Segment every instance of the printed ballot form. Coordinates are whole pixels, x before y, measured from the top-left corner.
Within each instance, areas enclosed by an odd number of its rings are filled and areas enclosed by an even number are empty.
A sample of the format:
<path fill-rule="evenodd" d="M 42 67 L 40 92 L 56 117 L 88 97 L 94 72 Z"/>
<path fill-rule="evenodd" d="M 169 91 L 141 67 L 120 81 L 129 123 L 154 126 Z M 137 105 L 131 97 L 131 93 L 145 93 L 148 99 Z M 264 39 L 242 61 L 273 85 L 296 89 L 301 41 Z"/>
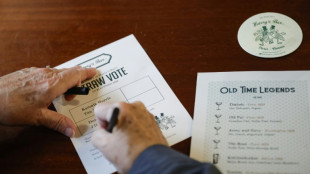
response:
<path fill-rule="evenodd" d="M 67 68 L 79 65 L 83 67 L 96 67 L 98 72 L 95 77 L 82 83 L 82 86 L 89 88 L 91 92 L 86 96 L 77 96 L 73 101 L 66 101 L 61 97 L 56 99 L 53 103 L 57 111 L 72 119 L 77 127 L 76 137 L 71 139 L 75 148 L 77 151 L 82 162 L 88 173 L 95 174 L 111 173 L 116 171 L 113 165 L 107 161 L 105 157 L 91 144 L 91 137 L 93 132 L 98 129 L 98 124 L 94 115 L 94 107 L 100 103 L 111 102 L 119 102 L 121 101 L 131 103 L 137 101 L 141 101 L 154 116 L 160 128 L 170 145 L 177 143 L 191 136 L 191 129 L 192 121 L 191 117 L 182 105 L 152 62 L 148 56 L 132 34 L 122 39 L 81 56 L 56 67 L 57 68 Z"/>
<path fill-rule="evenodd" d="M 310 170 L 310 137 L 309 92 L 310 75 L 309 71 L 282 71 L 277 72 L 234 72 L 212 73 L 198 73 L 191 148 L 190 156 L 198 160 L 211 162 L 217 166 L 223 174 L 307 174 Z"/>

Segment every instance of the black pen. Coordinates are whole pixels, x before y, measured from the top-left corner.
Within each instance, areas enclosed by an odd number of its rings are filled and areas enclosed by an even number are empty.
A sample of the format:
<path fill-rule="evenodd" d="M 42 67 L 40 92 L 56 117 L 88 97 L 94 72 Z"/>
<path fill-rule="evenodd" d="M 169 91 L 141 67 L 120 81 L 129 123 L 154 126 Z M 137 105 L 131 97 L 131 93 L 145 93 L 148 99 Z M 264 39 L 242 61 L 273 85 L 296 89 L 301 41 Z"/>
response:
<path fill-rule="evenodd" d="M 115 107 L 117 108 L 114 108 L 110 121 L 107 128 L 107 131 L 111 133 L 114 127 L 117 125 L 119 112 L 119 108 Z"/>
<path fill-rule="evenodd" d="M 89 89 L 84 87 L 75 87 L 71 88 L 64 93 L 66 95 L 88 95 L 89 91 Z"/>

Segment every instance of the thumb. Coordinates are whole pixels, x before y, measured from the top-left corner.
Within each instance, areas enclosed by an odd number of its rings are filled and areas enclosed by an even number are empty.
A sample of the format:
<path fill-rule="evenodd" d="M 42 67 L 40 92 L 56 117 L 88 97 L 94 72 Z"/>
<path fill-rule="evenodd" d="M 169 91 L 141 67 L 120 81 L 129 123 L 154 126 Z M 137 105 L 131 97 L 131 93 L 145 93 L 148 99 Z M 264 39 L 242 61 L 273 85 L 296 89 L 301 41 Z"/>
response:
<path fill-rule="evenodd" d="M 43 116 L 40 121 L 41 125 L 45 126 L 49 128 L 59 132 L 69 137 L 74 137 L 75 132 L 76 128 L 73 122 L 67 117 L 61 114 L 51 110 L 47 109 L 45 109 L 43 113 Z"/>
<path fill-rule="evenodd" d="M 112 139 L 111 133 L 108 132 L 104 129 L 101 128 L 97 130 L 93 133 L 91 141 L 93 145 L 97 148 L 102 152 L 104 153 L 106 148 L 108 147 L 111 142 L 110 140 Z"/>

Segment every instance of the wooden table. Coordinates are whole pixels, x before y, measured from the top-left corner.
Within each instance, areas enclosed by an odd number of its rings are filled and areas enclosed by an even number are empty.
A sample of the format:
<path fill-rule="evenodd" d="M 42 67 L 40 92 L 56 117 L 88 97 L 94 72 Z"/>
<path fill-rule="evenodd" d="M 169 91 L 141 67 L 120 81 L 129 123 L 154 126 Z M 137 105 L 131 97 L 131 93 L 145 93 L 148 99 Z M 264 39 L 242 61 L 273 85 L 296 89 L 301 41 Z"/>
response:
<path fill-rule="evenodd" d="M 112 1 L 96 0 L 0 0 L 0 76 L 27 67 L 44 67 L 48 64 L 52 67 L 112 42 L 133 33 L 189 113 L 193 116 L 197 72 L 243 71 L 270 70 L 310 70 L 310 1 L 304 0 L 287 1 L 281 0 L 260 1 L 248 0 L 190 0 L 170 0 L 145 1 L 139 0 L 116 0 Z M 0 173 L 82 173 L 86 172 L 69 138 L 55 132 L 42 127 L 30 127 L 23 130 L 19 134 L 15 134 L 15 127 L 8 132 L 0 132 L 2 139 L 6 137 L 6 141 L 0 143 Z M 293 53 L 278 59 L 264 59 L 255 57 L 242 50 L 237 41 L 237 33 L 240 26 L 250 16 L 263 12 L 276 12 L 284 14 L 294 19 L 302 29 L 304 37 L 301 46 Z M 190 147 L 190 138 L 171 147 L 188 155 Z"/>

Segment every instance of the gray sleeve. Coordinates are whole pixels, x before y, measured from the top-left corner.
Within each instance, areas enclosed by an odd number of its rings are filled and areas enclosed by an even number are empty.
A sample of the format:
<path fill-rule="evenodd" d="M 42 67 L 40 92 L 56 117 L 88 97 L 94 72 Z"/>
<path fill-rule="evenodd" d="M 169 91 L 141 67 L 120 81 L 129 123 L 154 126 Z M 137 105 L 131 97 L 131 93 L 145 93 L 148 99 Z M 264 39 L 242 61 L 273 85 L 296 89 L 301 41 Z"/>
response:
<path fill-rule="evenodd" d="M 128 174 L 175 174 L 173 173 L 180 174 L 184 173 L 189 174 L 221 174 L 219 170 L 213 165 L 209 163 L 202 163 L 193 159 L 166 146 L 160 145 L 156 145 L 149 147 L 145 150 L 138 156 Z"/>

